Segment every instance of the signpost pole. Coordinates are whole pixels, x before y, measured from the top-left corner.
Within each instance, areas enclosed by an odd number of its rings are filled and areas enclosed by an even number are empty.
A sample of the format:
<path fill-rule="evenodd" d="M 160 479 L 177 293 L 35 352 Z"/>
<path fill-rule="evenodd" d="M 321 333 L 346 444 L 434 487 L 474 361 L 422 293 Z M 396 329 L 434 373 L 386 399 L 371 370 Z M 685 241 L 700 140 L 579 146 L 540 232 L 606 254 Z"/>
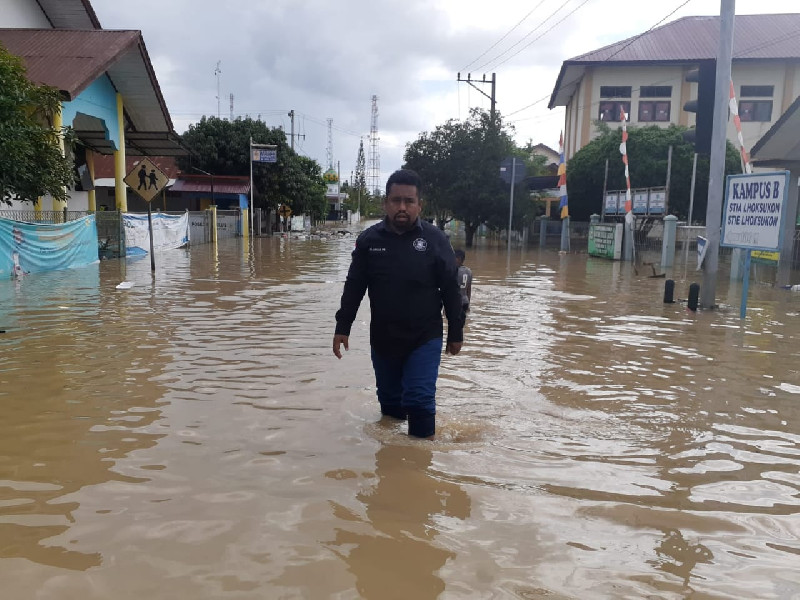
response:
<path fill-rule="evenodd" d="M 152 222 L 151 203 L 149 202 L 147 203 L 148 211 L 148 223 L 149 235 L 150 249 L 151 267 L 151 271 L 154 273 L 156 269 L 155 265 L 154 252 L 153 227 Z"/>
<path fill-rule="evenodd" d="M 601 222 L 604 222 L 605 218 L 606 210 L 605 201 L 606 203 L 607 180 L 608 176 L 608 170 L 609 162 L 606 158 L 605 165 L 604 175 L 603 192 L 603 200 L 601 214 Z"/>
<path fill-rule="evenodd" d="M 249 154 L 250 176 L 250 200 L 249 205 L 251 213 L 251 222 L 252 224 L 253 202 L 253 148 L 252 137 L 250 137 L 249 144 Z M 255 235 L 255 232 L 252 233 Z"/>
<path fill-rule="evenodd" d="M 509 221 L 507 238 L 507 250 L 510 255 L 511 249 L 511 236 L 512 220 L 514 200 L 514 191 L 516 180 L 516 157 L 512 157 L 511 175 L 510 196 Z"/>
<path fill-rule="evenodd" d="M 742 297 L 740 305 L 740 319 L 744 319 L 746 314 L 746 306 L 749 287 L 749 283 L 751 264 L 751 250 L 747 249 L 745 252 L 744 274 L 742 290 Z"/>
<path fill-rule="evenodd" d="M 691 230 L 693 213 L 693 208 L 695 193 L 696 175 L 698 154 L 694 152 L 690 193 L 690 197 L 687 226 L 689 227 L 686 233 L 684 244 L 685 256 L 684 263 L 688 263 L 689 234 Z"/>

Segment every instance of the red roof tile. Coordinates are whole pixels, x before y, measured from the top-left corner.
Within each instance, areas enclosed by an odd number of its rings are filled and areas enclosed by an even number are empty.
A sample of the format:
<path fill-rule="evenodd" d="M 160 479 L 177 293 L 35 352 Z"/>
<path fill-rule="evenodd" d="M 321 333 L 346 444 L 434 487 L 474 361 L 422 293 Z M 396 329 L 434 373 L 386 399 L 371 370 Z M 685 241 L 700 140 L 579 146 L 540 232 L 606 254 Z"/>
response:
<path fill-rule="evenodd" d="M 133 31 L 30 29 L 0 29 L 0 42 L 9 52 L 22 58 L 27 69 L 27 76 L 32 82 L 52 86 L 62 91 L 70 101 L 86 87 L 96 79 L 124 54 L 142 41 L 141 32 Z"/>
<path fill-rule="evenodd" d="M 250 183 L 248 177 L 233 176 L 216 176 L 213 178 L 214 186 L 214 192 L 221 194 L 248 194 L 250 190 Z M 191 176 L 183 175 L 173 185 L 170 190 L 174 192 L 191 192 L 210 193 L 211 189 L 211 178 L 204 175 Z"/>

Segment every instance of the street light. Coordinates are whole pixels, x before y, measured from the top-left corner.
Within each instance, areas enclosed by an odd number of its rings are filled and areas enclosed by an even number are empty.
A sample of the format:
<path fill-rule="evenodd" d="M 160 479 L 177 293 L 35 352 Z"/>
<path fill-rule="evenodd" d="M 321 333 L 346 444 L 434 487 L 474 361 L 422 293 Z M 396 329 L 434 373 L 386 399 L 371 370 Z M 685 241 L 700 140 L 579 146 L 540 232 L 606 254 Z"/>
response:
<path fill-rule="evenodd" d="M 196 167 L 192 166 L 193 170 L 206 175 L 210 177 L 211 193 L 211 205 L 216 206 L 215 200 L 214 185 L 214 175 L 211 173 L 205 171 Z"/>

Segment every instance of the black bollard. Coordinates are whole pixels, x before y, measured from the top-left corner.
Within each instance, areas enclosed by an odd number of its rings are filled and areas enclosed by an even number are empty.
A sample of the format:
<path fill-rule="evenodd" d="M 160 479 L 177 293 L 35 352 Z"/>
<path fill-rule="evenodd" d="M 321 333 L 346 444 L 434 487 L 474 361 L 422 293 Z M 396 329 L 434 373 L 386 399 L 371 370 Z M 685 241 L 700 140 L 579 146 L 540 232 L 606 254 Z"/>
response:
<path fill-rule="evenodd" d="M 675 282 L 671 279 L 665 281 L 664 296 L 663 303 L 674 303 L 674 288 Z"/>
<path fill-rule="evenodd" d="M 689 291 L 688 306 L 687 304 L 689 310 L 695 311 L 697 310 L 700 288 L 699 284 L 694 283 L 690 285 Z"/>

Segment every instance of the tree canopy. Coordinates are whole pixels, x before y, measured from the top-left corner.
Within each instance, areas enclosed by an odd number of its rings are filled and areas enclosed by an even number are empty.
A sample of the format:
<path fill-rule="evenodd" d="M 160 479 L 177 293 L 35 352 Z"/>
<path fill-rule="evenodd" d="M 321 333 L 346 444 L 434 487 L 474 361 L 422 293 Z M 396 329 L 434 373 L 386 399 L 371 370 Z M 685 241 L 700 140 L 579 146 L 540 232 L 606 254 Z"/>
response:
<path fill-rule="evenodd" d="M 404 157 L 405 167 L 417 171 L 423 179 L 425 212 L 437 220 L 441 228 L 450 219 L 455 218 L 465 222 L 466 246 L 471 246 L 474 233 L 481 224 L 497 227 L 507 227 L 510 200 L 509 187 L 500 177 L 500 165 L 503 159 L 513 155 L 523 159 L 526 165 L 532 157 L 522 149 L 517 148 L 512 139 L 510 130 L 502 125 L 499 116 L 493 122 L 488 112 L 473 108 L 468 119 L 461 121 L 452 119 L 428 132 L 421 133 L 415 141 L 408 144 Z M 537 210 L 522 185 L 515 195 L 514 216 L 517 223 Z"/>
<path fill-rule="evenodd" d="M 323 218 L 327 211 L 321 166 L 312 159 L 296 154 L 290 147 L 282 130 L 269 127 L 262 121 L 248 118 L 231 121 L 204 116 L 198 123 L 191 125 L 182 136 L 184 142 L 196 155 L 177 159 L 179 167 L 189 173 L 193 166 L 216 175 L 250 176 L 250 143 L 275 145 L 277 149 L 277 163 L 253 163 L 254 203 L 255 208 L 275 208 L 279 203 L 291 206 L 295 214 L 307 213 L 318 218 Z"/>
<path fill-rule="evenodd" d="M 26 77 L 26 72 L 21 60 L 0 46 L 0 201 L 9 204 L 15 199 L 32 203 L 47 193 L 57 200 L 66 201 L 68 197 L 66 188 L 75 182 L 72 161 L 65 157 L 60 146 L 59 134 L 65 137 L 65 145 L 70 146 L 72 137 L 69 128 L 59 132 L 53 128 L 53 118 L 61 108 L 60 94 L 56 89 L 31 83 Z"/>
<path fill-rule="evenodd" d="M 694 147 L 683 140 L 682 134 L 687 128 L 673 125 L 665 129 L 655 125 L 643 127 L 628 127 L 627 153 L 629 158 L 631 188 L 664 187 L 666 182 L 669 145 L 673 146 L 668 212 L 682 219 L 687 219 L 690 197 L 691 177 Z M 576 221 L 588 221 L 591 214 L 601 214 L 605 161 L 609 159 L 607 190 L 625 190 L 624 168 L 619 149 L 621 141 L 621 128 L 613 129 L 602 122 L 598 127 L 601 134 L 581 149 L 567 162 L 567 183 L 570 216 Z M 693 221 L 704 220 L 706 211 L 709 171 L 709 158 L 701 155 L 698 159 L 693 214 Z M 726 174 L 741 172 L 739 155 L 734 146 L 728 141 L 726 160 Z"/>

